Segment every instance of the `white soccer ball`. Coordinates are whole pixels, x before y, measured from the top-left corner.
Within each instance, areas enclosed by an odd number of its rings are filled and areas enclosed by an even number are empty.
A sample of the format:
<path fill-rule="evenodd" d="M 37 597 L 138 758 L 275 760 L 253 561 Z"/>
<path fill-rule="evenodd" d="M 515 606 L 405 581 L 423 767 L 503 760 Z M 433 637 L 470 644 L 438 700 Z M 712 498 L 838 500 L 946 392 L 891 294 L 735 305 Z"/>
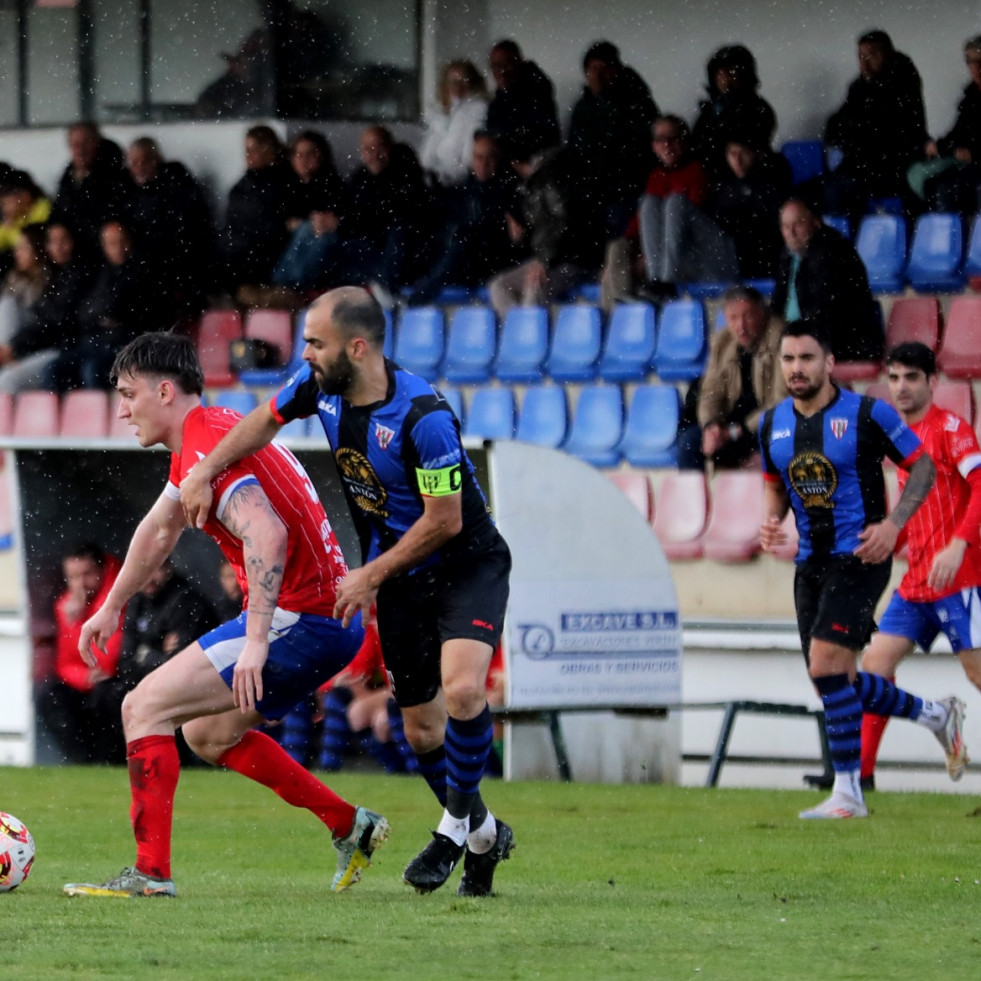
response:
<path fill-rule="evenodd" d="M 9 814 L 0 811 L 0 893 L 9 892 L 17 888 L 29 875 L 35 855 L 35 844 L 32 834 L 21 821 Z"/>

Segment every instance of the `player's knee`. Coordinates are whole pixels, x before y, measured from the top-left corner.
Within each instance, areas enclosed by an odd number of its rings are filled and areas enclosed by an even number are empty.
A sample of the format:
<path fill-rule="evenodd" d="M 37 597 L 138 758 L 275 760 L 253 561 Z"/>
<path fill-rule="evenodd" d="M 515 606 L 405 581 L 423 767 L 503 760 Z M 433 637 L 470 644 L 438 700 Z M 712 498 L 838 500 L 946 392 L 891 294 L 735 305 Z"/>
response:
<path fill-rule="evenodd" d="M 486 689 L 484 684 L 478 679 L 463 676 L 452 679 L 445 684 L 444 689 L 448 712 L 452 716 L 459 718 L 470 718 L 479 713 L 486 702 Z"/>

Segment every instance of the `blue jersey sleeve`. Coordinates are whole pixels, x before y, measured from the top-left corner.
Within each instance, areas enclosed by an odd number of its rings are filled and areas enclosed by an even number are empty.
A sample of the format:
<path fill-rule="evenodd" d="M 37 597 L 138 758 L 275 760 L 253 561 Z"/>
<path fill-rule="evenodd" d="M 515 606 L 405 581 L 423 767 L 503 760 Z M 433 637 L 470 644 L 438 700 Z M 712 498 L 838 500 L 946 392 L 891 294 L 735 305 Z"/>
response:
<path fill-rule="evenodd" d="M 882 400 L 875 400 L 872 410 L 871 417 L 882 432 L 885 455 L 898 464 L 905 460 L 921 448 L 921 442 L 914 432 L 905 424 L 894 407 Z"/>
<path fill-rule="evenodd" d="M 279 422 L 286 423 L 298 418 L 305 418 L 317 413 L 317 395 L 319 390 L 309 365 L 305 365 L 292 375 L 272 400 L 271 409 Z"/>
<path fill-rule="evenodd" d="M 464 454 L 455 422 L 450 411 L 434 410 L 423 415 L 412 429 L 411 438 L 418 455 L 417 471 L 415 476 L 420 492 L 428 496 L 440 496 L 457 492 L 462 489 L 461 469 L 464 463 Z"/>

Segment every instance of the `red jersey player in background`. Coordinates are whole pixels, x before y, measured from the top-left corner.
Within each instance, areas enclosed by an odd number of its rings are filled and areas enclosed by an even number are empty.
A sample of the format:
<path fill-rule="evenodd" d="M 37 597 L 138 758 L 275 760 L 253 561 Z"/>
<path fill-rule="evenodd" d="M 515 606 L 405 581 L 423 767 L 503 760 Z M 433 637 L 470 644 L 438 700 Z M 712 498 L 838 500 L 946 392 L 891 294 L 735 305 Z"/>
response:
<path fill-rule="evenodd" d="M 866 673 L 892 678 L 899 663 L 918 645 L 927 652 L 940 631 L 946 634 L 970 681 L 981 690 L 981 448 L 969 422 L 932 404 L 938 374 L 934 354 L 924 343 L 909 342 L 894 347 L 887 355 L 886 364 L 891 400 L 905 422 L 915 432 L 936 465 L 936 481 L 923 504 L 909 520 L 897 545 L 907 544 L 909 568 L 890 601 L 861 665 Z M 863 716 L 861 778 L 867 788 L 874 787 L 874 768 L 887 717 L 867 713 Z M 968 761 L 965 745 L 958 738 L 946 754 L 948 772 L 952 780 L 960 780 Z M 950 725 L 959 729 L 965 703 L 952 696 L 940 701 L 948 706 Z M 899 472 L 900 487 L 906 476 Z"/>
<path fill-rule="evenodd" d="M 389 835 L 385 818 L 342 799 L 293 760 L 274 740 L 253 728 L 264 719 L 280 719 L 298 701 L 351 662 L 364 636 L 359 616 L 345 624 L 333 616 L 337 586 L 348 570 L 326 515 L 306 472 L 286 448 L 274 443 L 222 470 L 213 480 L 214 499 L 202 524 L 234 569 L 246 598 L 245 611 L 189 645 L 147 676 L 124 699 L 122 711 L 132 798 L 130 814 L 137 848 L 135 864 L 104 884 L 70 883 L 63 889 L 68 896 L 176 896 L 170 868 L 173 803 L 180 770 L 174 731 L 181 725 L 188 744 L 203 759 L 229 768 L 270 788 L 289 804 L 308 809 L 332 831 L 338 864 L 331 888 L 339 892 L 358 880 L 374 849 Z M 241 418 L 236 412 L 202 406 L 203 373 L 189 338 L 163 333 L 146 333 L 119 351 L 110 376 L 120 395 L 119 416 L 134 426 L 141 445 L 164 444 L 172 453 L 168 483 L 135 532 L 121 570 L 102 606 L 82 627 L 78 647 L 84 659 L 94 666 L 93 643 L 102 650 L 118 627 L 123 606 L 166 561 L 186 525 L 178 488 L 185 476 Z"/>

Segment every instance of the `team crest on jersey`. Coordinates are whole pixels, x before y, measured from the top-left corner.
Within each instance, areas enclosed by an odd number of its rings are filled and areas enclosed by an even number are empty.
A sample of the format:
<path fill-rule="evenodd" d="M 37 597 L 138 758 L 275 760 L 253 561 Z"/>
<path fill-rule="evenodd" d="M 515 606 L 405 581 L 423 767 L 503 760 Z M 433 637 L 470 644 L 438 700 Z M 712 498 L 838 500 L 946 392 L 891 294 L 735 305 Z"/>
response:
<path fill-rule="evenodd" d="M 387 508 L 387 492 L 368 460 L 362 453 L 350 448 L 342 448 L 337 451 L 335 458 L 339 473 L 347 488 L 355 505 L 365 513 L 386 518 L 390 515 Z"/>
<path fill-rule="evenodd" d="M 395 434 L 393 430 L 377 423 L 375 424 L 375 436 L 379 445 L 383 450 L 387 448 Z"/>
<path fill-rule="evenodd" d="M 847 418 L 842 418 L 841 417 L 829 419 L 829 427 L 833 435 L 840 440 L 844 435 L 848 427 L 848 422 Z"/>
<path fill-rule="evenodd" d="M 837 487 L 838 479 L 835 468 L 824 455 L 809 451 L 797 455 L 788 466 L 788 478 L 791 485 L 800 497 L 805 508 L 833 508 L 834 504 L 831 499 Z"/>

